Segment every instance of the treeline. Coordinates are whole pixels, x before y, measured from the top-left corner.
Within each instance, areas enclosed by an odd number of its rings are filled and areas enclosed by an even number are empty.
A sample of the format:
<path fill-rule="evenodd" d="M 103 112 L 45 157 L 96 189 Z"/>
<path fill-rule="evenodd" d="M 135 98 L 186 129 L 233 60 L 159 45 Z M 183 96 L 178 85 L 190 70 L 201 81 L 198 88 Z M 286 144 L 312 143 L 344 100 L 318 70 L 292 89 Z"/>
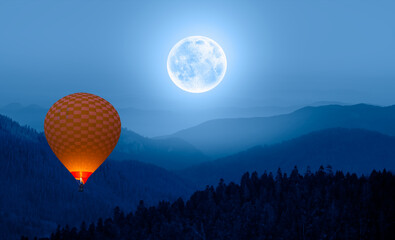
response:
<path fill-rule="evenodd" d="M 265 173 L 260 176 L 255 172 L 251 174 L 247 173 L 243 175 L 240 184 L 220 182 L 217 187 L 207 186 L 205 190 L 195 192 L 186 203 L 182 199 L 172 202 L 163 201 L 154 207 L 145 207 L 142 201 L 136 211 L 127 214 L 116 207 L 112 217 L 104 220 L 100 219 L 95 223 L 86 224 L 84 221 L 79 229 L 66 226 L 60 227 L 47 239 L 54 240 L 72 240 L 139 239 L 254 239 L 365 239 L 392 239 L 395 235 L 395 178 L 393 174 L 385 170 L 381 172 L 374 171 L 368 176 L 359 176 L 338 171 L 333 173 L 330 166 L 326 168 L 321 167 L 315 174 L 308 171 L 303 175 L 299 174 L 296 167 L 289 176 L 282 173 L 280 168 L 275 176 Z"/>

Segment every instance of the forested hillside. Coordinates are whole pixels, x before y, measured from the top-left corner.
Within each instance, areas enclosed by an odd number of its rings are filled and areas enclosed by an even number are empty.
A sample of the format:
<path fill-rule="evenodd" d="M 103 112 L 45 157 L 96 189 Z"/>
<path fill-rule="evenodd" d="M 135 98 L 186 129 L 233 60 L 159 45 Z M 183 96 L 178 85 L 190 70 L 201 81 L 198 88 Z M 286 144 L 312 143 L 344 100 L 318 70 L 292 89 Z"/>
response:
<path fill-rule="evenodd" d="M 310 133 L 294 139 L 277 144 L 262 146 L 258 146 L 236 154 L 188 168 L 177 172 L 181 176 L 191 180 L 203 187 L 207 185 L 216 184 L 221 177 L 227 182 L 236 181 L 247 171 L 256 171 L 260 172 L 267 171 L 275 171 L 280 167 L 285 172 L 290 173 L 296 164 L 304 172 L 309 166 L 314 172 L 318 169 L 320 165 L 330 165 L 336 170 L 341 170 L 347 172 L 354 172 L 358 174 L 369 174 L 373 169 L 380 170 L 386 168 L 393 171 L 395 170 L 395 137 L 368 130 L 360 129 L 333 128 Z"/>
<path fill-rule="evenodd" d="M 140 200 L 144 200 L 148 205 L 156 204 L 159 200 L 173 200 L 181 196 L 186 197 L 196 189 L 186 181 L 163 169 L 155 166 L 132 160 L 119 162 L 109 159 L 93 174 L 86 184 L 84 193 L 78 192 L 78 185 L 73 177 L 53 154 L 46 142 L 44 135 L 28 127 L 22 127 L 17 123 L 6 117 L 0 115 L 0 209 L 0 239 L 18 239 L 21 234 L 28 235 L 47 235 L 56 229 L 57 224 L 79 225 L 82 220 L 93 221 L 100 217 L 104 217 L 111 213 L 112 209 L 117 205 L 126 211 L 136 208 Z"/>
<path fill-rule="evenodd" d="M 378 172 L 374 171 L 368 176 L 359 177 L 355 174 L 344 174 L 339 171 L 335 173 L 329 168 L 321 168 L 315 173 L 307 172 L 302 176 L 295 167 L 290 175 L 282 174 L 279 169 L 275 177 L 270 173 L 259 176 L 255 171 L 251 176 L 247 173 L 243 175 L 240 184 L 220 182 L 216 188 L 208 187 L 203 191 L 196 191 L 186 203 L 182 199 L 172 202 L 164 201 L 153 207 L 146 207 L 142 201 L 136 211 L 125 212 L 116 207 L 112 217 L 92 223 L 88 221 L 82 223 L 80 228 L 72 228 L 64 225 L 50 236 L 50 240 L 80 240 L 167 239 L 177 240 L 194 239 L 227 239 L 231 240 L 250 239 L 298 239 L 309 240 L 332 239 L 370 239 L 375 240 L 392 239 L 395 234 L 395 190 L 395 176 L 388 171 Z"/>

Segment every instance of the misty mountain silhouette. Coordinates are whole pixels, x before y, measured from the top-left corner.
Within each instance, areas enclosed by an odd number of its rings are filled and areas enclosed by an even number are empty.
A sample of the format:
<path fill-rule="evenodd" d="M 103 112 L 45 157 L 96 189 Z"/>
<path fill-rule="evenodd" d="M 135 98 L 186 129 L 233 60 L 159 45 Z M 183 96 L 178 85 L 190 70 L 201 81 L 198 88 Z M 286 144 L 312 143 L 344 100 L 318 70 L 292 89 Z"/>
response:
<path fill-rule="evenodd" d="M 289 114 L 275 116 L 271 117 L 253 118 L 219 119 L 206 122 L 194 127 L 180 131 L 167 137 L 175 137 L 183 139 L 196 147 L 205 154 L 212 157 L 220 157 L 239 152 L 257 145 L 271 144 L 294 138 L 310 132 L 330 128 L 340 127 L 349 128 L 361 128 L 376 131 L 390 135 L 395 135 L 395 106 L 383 107 L 361 104 L 348 106 L 332 105 L 313 107 L 306 107 Z"/>
<path fill-rule="evenodd" d="M 32 104 L 33 105 L 23 106 L 22 104 L 18 103 L 12 103 L 5 106 L 1 107 L 0 108 L 0 114 L 7 116 L 13 119 L 22 125 L 27 125 L 39 131 L 43 131 L 44 127 L 44 120 L 48 109 Z"/>
<path fill-rule="evenodd" d="M 172 170 L 185 168 L 209 160 L 209 158 L 204 155 L 198 150 L 190 144 L 183 140 L 175 138 L 161 139 L 152 139 L 143 137 L 138 134 L 124 128 L 123 127 L 118 143 L 110 157 L 110 158 L 118 160 L 128 160 L 133 159 L 148 163 L 154 164 L 161 167 Z"/>
<path fill-rule="evenodd" d="M 321 165 L 325 166 L 329 165 L 333 167 L 333 171 L 338 170 L 353 172 L 360 174 L 369 174 L 373 169 L 380 170 L 385 169 L 395 171 L 395 137 L 389 136 L 376 132 L 360 129 L 356 129 L 334 128 L 335 129 L 327 129 L 315 132 L 287 141 L 269 146 L 257 146 L 237 154 L 189 168 L 178 172 L 180 176 L 187 178 L 197 183 L 202 186 L 216 184 L 221 177 L 227 182 L 232 181 L 236 182 L 247 171 L 251 172 L 255 171 L 259 172 L 270 171 L 275 173 L 279 167 L 283 172 L 290 173 L 296 165 L 302 172 L 306 171 L 308 166 L 311 167 L 311 171 L 316 171 Z"/>
<path fill-rule="evenodd" d="M 232 107 L 220 107 L 209 109 L 185 109 L 163 110 L 148 110 L 132 108 L 120 108 L 118 111 L 121 118 L 123 126 L 131 129 L 144 136 L 154 137 L 172 134 L 173 133 L 182 129 L 188 128 L 209 120 L 221 118 L 258 117 L 271 116 L 291 112 L 301 107 L 299 106 L 291 106 L 287 107 L 273 106 L 267 106 L 263 107 L 240 108 Z"/>
<path fill-rule="evenodd" d="M 167 135 L 175 132 L 201 123 L 209 120 L 221 118 L 248 117 L 258 117 L 271 116 L 291 112 L 301 107 L 299 106 L 291 106 L 287 107 L 273 106 L 268 106 L 264 107 L 242 108 L 228 107 L 196 110 L 196 109 L 159 110 L 141 109 L 130 107 L 117 109 L 122 121 L 123 127 L 129 128 L 143 136 L 154 137 Z M 49 107 L 43 107 L 36 105 L 31 105 L 25 106 L 19 103 L 13 103 L 0 107 L 0 113 L 9 117 L 23 125 L 28 125 L 40 132 L 44 130 L 43 125 L 44 120 Z M 316 104 L 329 104 L 326 102 L 317 102 Z"/>
<path fill-rule="evenodd" d="M 43 134 L 38 133 L 31 128 L 22 126 L 8 118 L 0 115 L 0 209 L 0 239 L 19 239 L 21 234 L 28 235 L 46 235 L 55 230 L 58 224 L 79 225 L 82 221 L 93 220 L 110 214 L 115 206 L 119 205 L 123 209 L 129 211 L 137 206 L 141 199 L 148 205 L 155 204 L 161 200 L 174 200 L 180 197 L 186 197 L 195 190 L 194 186 L 172 173 L 153 165 L 131 160 L 127 161 L 116 161 L 109 159 L 90 177 L 86 184 L 84 193 L 78 192 L 78 185 L 73 177 L 53 154 L 49 147 Z"/>
<path fill-rule="evenodd" d="M 201 123 L 215 119 L 234 118 L 266 117 L 289 113 L 301 108 L 302 106 L 296 105 L 291 106 L 272 106 L 250 107 L 246 108 L 238 107 L 220 107 L 209 109 L 203 109 L 199 110 L 195 109 L 159 110 L 140 109 L 130 107 L 117 109 L 122 121 L 123 127 L 131 129 L 140 135 L 151 138 L 160 136 L 169 135 L 180 130 L 189 128 Z M 26 106 L 19 103 L 13 103 L 0 107 L 0 114 L 8 116 L 22 125 L 27 125 L 42 133 L 43 129 L 43 123 L 49 107 L 44 107 L 33 104 Z M 319 106 L 333 104 L 339 104 L 344 105 L 344 103 L 325 101 L 310 103 L 309 106 Z"/>

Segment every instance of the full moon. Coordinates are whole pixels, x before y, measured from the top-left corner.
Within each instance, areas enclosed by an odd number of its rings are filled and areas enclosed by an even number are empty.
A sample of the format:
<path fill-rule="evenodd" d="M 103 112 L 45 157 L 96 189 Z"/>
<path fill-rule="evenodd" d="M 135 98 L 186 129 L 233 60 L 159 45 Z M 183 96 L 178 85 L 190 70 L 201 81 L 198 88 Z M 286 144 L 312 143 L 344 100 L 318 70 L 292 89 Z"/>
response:
<path fill-rule="evenodd" d="M 200 93 L 208 91 L 216 87 L 223 80 L 227 67 L 227 63 L 225 54 L 222 48 L 214 40 L 201 36 L 190 36 L 179 41 L 171 50 L 168 56 L 167 63 L 167 67 L 168 73 L 172 81 L 180 88 L 186 91 L 194 93 Z"/>

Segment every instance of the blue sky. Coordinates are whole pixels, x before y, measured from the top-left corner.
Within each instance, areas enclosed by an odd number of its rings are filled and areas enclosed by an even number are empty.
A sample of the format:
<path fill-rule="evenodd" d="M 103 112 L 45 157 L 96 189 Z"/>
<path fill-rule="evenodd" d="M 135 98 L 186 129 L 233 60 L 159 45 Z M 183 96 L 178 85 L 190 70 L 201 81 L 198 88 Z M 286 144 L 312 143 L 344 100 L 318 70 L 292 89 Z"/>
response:
<path fill-rule="evenodd" d="M 369 0 L 341 0 L 213 1 L 111 1 L 107 0 L 73 1 L 40 1 L 0 0 L 0 105 L 16 102 L 49 106 L 61 97 L 74 92 L 88 92 L 100 95 L 119 107 L 134 107 L 152 109 L 234 107 L 248 107 L 274 105 L 281 106 L 312 103 L 318 101 L 336 101 L 350 103 L 361 102 L 384 105 L 395 104 L 395 1 Z M 192 35 L 201 35 L 211 38 L 221 45 L 227 57 L 228 67 L 224 80 L 218 87 L 207 93 L 195 94 L 182 91 L 173 84 L 167 74 L 166 65 L 167 56 L 173 45 L 183 38 Z"/>

